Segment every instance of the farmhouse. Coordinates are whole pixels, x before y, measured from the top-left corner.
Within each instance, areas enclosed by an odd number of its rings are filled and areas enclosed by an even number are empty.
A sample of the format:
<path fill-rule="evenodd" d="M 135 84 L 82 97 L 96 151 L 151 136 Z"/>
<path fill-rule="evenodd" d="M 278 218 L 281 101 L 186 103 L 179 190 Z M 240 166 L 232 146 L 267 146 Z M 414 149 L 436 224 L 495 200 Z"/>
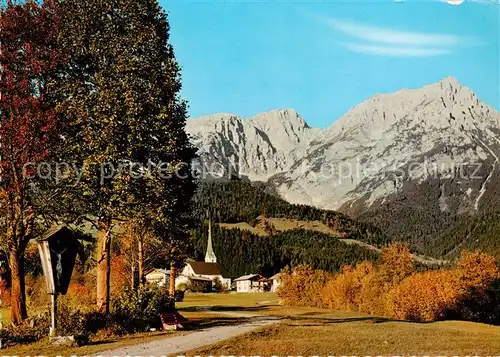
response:
<path fill-rule="evenodd" d="M 268 279 L 259 274 L 250 274 L 252 275 L 247 275 L 239 277 L 240 278 L 235 279 L 236 287 L 236 292 L 261 292 L 268 291 L 270 287 Z"/>

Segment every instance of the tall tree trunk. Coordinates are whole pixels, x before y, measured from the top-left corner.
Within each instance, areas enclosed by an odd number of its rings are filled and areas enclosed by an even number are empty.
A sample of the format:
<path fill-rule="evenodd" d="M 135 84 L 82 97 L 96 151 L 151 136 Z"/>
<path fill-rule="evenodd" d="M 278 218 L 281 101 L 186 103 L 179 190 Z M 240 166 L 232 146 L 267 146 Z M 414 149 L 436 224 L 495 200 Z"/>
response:
<path fill-rule="evenodd" d="M 172 263 L 170 267 L 170 277 L 169 288 L 169 292 L 172 297 L 175 297 L 175 280 L 176 268 L 174 263 Z"/>
<path fill-rule="evenodd" d="M 97 307 L 102 312 L 109 313 L 110 305 L 110 290 L 111 262 L 111 219 L 107 219 L 98 221 L 97 244 Z"/>
<path fill-rule="evenodd" d="M 23 256 L 16 250 L 11 250 L 9 253 L 9 266 L 11 274 L 11 320 L 13 324 L 17 325 L 27 318 L 26 300 L 25 291 L 24 261 Z"/>
<path fill-rule="evenodd" d="M 144 286 L 145 282 L 144 264 L 143 247 L 143 235 L 139 233 L 138 242 L 138 266 L 139 280 L 140 286 Z"/>
<path fill-rule="evenodd" d="M 135 280 L 136 267 L 135 260 L 133 260 L 131 264 L 131 288 L 134 289 L 136 288 L 136 278 Z"/>

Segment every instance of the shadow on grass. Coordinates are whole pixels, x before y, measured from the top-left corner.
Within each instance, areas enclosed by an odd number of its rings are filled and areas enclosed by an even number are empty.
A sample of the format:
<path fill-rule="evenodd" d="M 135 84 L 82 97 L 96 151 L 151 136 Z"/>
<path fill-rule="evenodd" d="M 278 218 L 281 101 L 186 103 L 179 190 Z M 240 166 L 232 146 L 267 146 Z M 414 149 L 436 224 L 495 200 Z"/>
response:
<path fill-rule="evenodd" d="M 210 318 L 199 318 L 191 319 L 189 323 L 185 325 L 183 330 L 190 331 L 202 330 L 215 327 L 224 326 L 232 326 L 241 324 L 251 321 L 247 318 L 225 317 L 212 317 Z"/>
<path fill-rule="evenodd" d="M 209 311 L 218 312 L 253 312 L 266 311 L 273 307 L 280 306 L 278 305 L 270 305 L 248 306 L 230 306 L 214 305 L 212 306 L 192 306 L 188 307 L 178 308 L 178 311 L 183 312 L 211 312 Z"/>
<path fill-rule="evenodd" d="M 390 322 L 402 323 L 421 324 L 430 324 L 435 322 L 429 321 L 410 321 L 393 319 L 389 318 L 370 316 L 363 317 L 341 318 L 313 317 L 313 314 L 306 313 L 301 316 L 287 316 L 286 320 L 293 322 L 298 322 L 303 321 L 309 323 L 294 324 L 290 323 L 286 325 L 291 326 L 323 326 L 331 324 L 345 323 L 356 322 L 365 322 L 369 324 L 374 324 Z"/>

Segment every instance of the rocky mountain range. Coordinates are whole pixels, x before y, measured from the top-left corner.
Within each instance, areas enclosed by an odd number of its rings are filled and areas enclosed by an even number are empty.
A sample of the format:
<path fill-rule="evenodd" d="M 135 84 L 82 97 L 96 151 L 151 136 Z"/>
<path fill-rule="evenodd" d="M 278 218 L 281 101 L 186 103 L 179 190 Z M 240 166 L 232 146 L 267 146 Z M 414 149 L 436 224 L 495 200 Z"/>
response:
<path fill-rule="evenodd" d="M 378 224 L 390 234 L 403 235 L 417 244 L 445 230 L 454 221 L 464 215 L 472 215 L 486 207 L 495 205 L 500 187 L 500 113 L 477 98 L 473 91 L 453 78 L 445 78 L 439 82 L 417 89 L 405 89 L 394 93 L 377 95 L 357 105 L 326 129 L 311 128 L 297 112 L 289 109 L 266 112 L 250 118 L 242 118 L 233 114 L 216 114 L 188 120 L 187 129 L 199 151 L 199 163 L 210 176 L 238 175 L 244 179 L 267 182 L 277 193 L 289 202 L 342 211 L 358 218 Z M 399 228 L 404 221 L 405 229 Z"/>

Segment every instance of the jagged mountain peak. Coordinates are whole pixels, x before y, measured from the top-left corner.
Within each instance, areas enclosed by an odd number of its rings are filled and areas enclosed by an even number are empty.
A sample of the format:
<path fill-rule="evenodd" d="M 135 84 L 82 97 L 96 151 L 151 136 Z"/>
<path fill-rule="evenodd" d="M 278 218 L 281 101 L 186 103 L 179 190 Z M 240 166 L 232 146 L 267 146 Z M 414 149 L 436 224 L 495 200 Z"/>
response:
<path fill-rule="evenodd" d="M 456 78 L 452 76 L 447 76 L 449 77 L 446 77 L 437 82 L 437 84 L 439 84 L 443 87 L 448 85 L 454 87 L 458 86 L 462 86 L 462 84 Z"/>
<path fill-rule="evenodd" d="M 267 112 L 261 113 L 249 119 L 263 130 L 267 132 L 271 130 L 284 130 L 288 133 L 293 132 L 298 132 L 303 131 L 310 128 L 304 119 L 293 109 L 279 109 L 273 110 Z"/>
<path fill-rule="evenodd" d="M 361 131 L 365 136 L 377 139 L 393 126 L 399 126 L 398 122 L 402 120 L 409 121 L 414 120 L 414 125 L 419 124 L 428 129 L 433 128 L 441 129 L 448 126 L 459 125 L 469 126 L 474 125 L 473 120 L 489 120 L 490 114 L 494 115 L 495 111 L 491 107 L 480 101 L 471 89 L 463 85 L 455 77 L 447 77 L 437 82 L 417 89 L 404 89 L 391 93 L 378 94 L 371 97 L 351 109 L 347 113 L 332 124 L 328 130 L 331 135 L 349 135 Z"/>
<path fill-rule="evenodd" d="M 278 109 L 261 113 L 249 118 L 243 118 L 237 115 L 229 113 L 221 113 L 188 120 L 186 129 L 199 149 L 198 153 L 204 162 L 210 166 L 215 164 L 224 166 L 225 173 L 236 172 L 255 180 L 266 180 L 271 176 L 285 170 L 294 162 L 310 141 L 320 133 L 320 129 L 310 128 L 301 116 L 293 109 Z"/>
<path fill-rule="evenodd" d="M 194 126 L 203 125 L 203 123 L 212 125 L 217 124 L 218 121 L 231 121 L 238 120 L 245 121 L 258 126 L 265 130 L 266 128 L 275 129 L 278 127 L 285 127 L 300 130 L 311 128 L 295 109 L 276 109 L 260 113 L 250 117 L 245 118 L 233 113 L 219 113 L 202 116 L 188 120 L 188 126 Z"/>

